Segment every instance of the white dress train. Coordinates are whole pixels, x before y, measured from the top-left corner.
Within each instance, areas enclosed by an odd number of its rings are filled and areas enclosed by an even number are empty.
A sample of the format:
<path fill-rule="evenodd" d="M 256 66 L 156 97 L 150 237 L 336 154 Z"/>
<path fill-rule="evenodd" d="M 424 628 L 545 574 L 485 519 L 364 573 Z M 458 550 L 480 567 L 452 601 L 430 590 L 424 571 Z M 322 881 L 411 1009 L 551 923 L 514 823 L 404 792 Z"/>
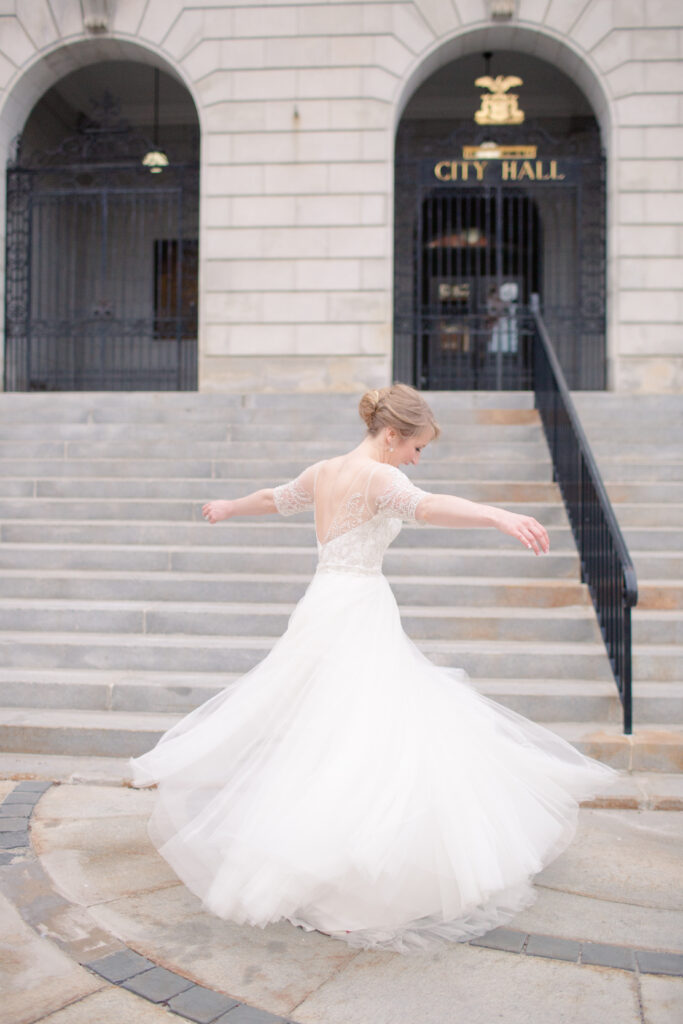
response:
<path fill-rule="evenodd" d="M 260 927 L 281 919 L 337 936 L 353 946 L 394 949 L 428 948 L 438 941 L 466 941 L 502 924 L 534 900 L 532 877 L 565 848 L 574 834 L 579 801 L 603 789 L 618 773 L 582 754 L 554 734 L 475 692 L 462 671 L 434 666 L 403 632 L 395 599 L 380 569 L 384 552 L 424 496 L 399 469 L 379 464 L 347 491 L 319 549 L 319 565 L 284 634 L 261 663 L 171 728 L 150 752 L 132 762 L 136 785 L 159 784 L 149 829 L 153 842 L 181 879 L 215 915 Z M 285 515 L 314 506 L 318 466 L 275 490 L 277 509 Z"/>

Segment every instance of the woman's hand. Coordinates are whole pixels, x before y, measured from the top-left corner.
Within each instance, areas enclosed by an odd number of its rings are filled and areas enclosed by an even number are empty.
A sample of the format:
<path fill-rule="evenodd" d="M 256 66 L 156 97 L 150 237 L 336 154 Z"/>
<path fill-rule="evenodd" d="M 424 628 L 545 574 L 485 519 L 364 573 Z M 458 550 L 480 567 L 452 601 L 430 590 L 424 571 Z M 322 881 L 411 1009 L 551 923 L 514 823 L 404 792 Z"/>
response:
<path fill-rule="evenodd" d="M 537 555 L 549 552 L 549 538 L 546 529 L 533 517 L 519 514 L 500 508 L 496 517 L 496 526 L 500 531 L 517 539 Z"/>
<path fill-rule="evenodd" d="M 205 520 L 212 524 L 231 517 L 233 502 L 228 500 L 216 500 L 205 503 L 202 509 L 202 515 Z"/>

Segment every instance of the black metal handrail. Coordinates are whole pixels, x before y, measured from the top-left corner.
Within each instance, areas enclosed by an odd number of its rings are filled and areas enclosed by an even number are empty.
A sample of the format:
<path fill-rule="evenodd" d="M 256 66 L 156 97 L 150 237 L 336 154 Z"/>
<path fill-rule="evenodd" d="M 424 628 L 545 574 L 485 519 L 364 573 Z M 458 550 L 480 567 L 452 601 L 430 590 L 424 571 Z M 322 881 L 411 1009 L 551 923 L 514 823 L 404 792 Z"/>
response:
<path fill-rule="evenodd" d="M 632 733 L 632 689 L 631 608 L 636 605 L 638 596 L 636 573 L 599 471 L 567 386 L 563 372 L 539 313 L 532 310 L 532 329 L 534 336 L 534 378 L 535 404 L 540 414 L 553 461 L 554 477 L 560 488 L 580 556 L 582 580 L 589 588 L 623 708 L 624 734 Z"/>

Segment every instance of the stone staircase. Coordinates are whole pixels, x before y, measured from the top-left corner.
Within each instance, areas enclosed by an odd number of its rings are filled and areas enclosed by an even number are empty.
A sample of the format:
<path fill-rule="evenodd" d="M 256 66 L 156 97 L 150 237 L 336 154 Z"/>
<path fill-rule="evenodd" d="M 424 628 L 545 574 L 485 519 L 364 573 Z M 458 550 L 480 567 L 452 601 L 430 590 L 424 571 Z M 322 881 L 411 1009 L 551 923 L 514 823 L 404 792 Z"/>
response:
<path fill-rule="evenodd" d="M 201 520 L 201 503 L 209 498 L 231 497 L 290 478 L 305 465 L 355 445 L 363 434 L 352 395 L 82 394 L 0 395 L 0 684 L 0 749 L 12 755 L 124 758 L 143 752 L 178 718 L 260 660 L 283 629 L 315 566 L 315 543 L 310 516 L 237 520 L 211 527 Z M 671 771 L 680 755 L 680 646 L 680 607 L 683 602 L 681 522 L 672 503 L 670 523 L 640 524 L 639 484 L 619 483 L 637 540 L 657 570 L 637 628 L 637 667 L 647 684 L 636 689 L 635 723 L 648 723 L 642 744 L 621 736 L 620 707 L 587 589 L 579 581 L 577 555 L 530 393 L 448 393 L 429 396 L 444 430 L 412 475 L 420 486 L 531 512 L 550 528 L 552 554 L 538 559 L 495 531 L 405 528 L 384 561 L 409 633 L 434 662 L 464 666 L 482 692 L 557 731 L 586 751 L 622 767 Z M 667 540 L 663 555 L 654 548 L 658 529 Z M 646 486 L 670 493 L 664 481 Z M 675 600 L 668 618 L 659 607 Z M 677 555 L 667 552 L 678 537 Z"/>
<path fill-rule="evenodd" d="M 599 466 L 638 575 L 639 599 L 632 616 L 635 717 L 644 744 L 655 723 L 669 723 L 668 735 L 657 726 L 657 745 L 669 744 L 672 770 L 683 771 L 683 753 L 680 740 L 683 703 L 683 395 L 626 395 L 582 392 L 574 395 L 575 403 Z"/>

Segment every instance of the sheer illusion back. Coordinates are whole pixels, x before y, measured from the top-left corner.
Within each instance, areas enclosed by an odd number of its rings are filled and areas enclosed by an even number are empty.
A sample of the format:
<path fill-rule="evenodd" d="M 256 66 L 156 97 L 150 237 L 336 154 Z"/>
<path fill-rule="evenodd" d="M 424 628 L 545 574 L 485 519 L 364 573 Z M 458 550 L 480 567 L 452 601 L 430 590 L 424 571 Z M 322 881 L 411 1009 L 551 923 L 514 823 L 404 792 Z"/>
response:
<path fill-rule="evenodd" d="M 371 487 L 372 479 L 379 467 L 378 463 L 370 464 L 365 460 L 360 463 L 343 458 L 335 458 L 318 465 L 314 483 L 314 507 L 317 539 L 321 546 L 356 528 L 373 517 Z"/>
<path fill-rule="evenodd" d="M 399 468 L 365 459 L 360 460 L 345 456 L 317 463 L 308 468 L 295 480 L 274 489 L 274 498 L 278 511 L 283 515 L 314 509 L 320 569 L 366 573 L 379 573 L 385 550 L 400 530 L 402 521 L 415 523 L 417 507 L 427 493 L 413 485 Z"/>

